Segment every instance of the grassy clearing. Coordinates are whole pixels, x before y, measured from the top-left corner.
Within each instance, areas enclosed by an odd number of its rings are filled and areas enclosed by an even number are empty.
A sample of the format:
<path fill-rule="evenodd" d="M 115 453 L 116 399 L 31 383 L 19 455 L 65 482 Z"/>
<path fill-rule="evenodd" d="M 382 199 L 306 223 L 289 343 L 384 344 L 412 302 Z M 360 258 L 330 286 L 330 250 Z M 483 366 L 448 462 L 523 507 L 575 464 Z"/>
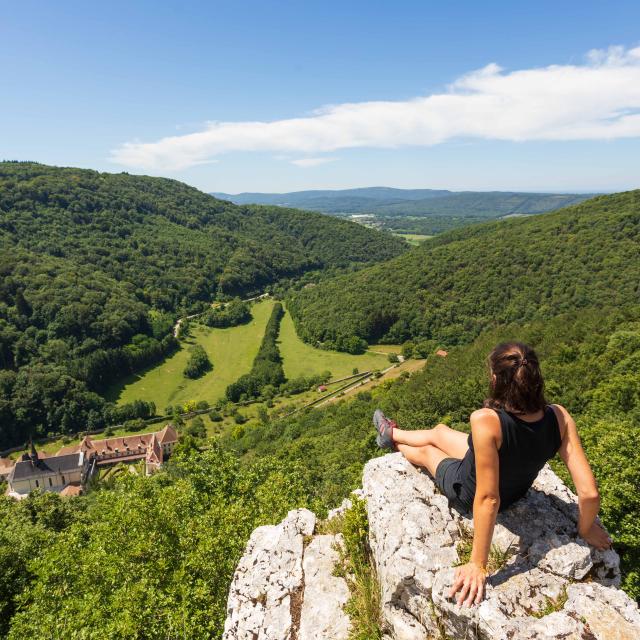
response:
<path fill-rule="evenodd" d="M 402 353 L 402 345 L 394 344 L 374 344 L 370 346 L 369 350 L 371 353 L 386 354 L 394 353 L 397 355 Z M 389 363 L 387 362 L 386 367 Z"/>
<path fill-rule="evenodd" d="M 357 367 L 361 371 L 386 368 L 389 364 L 385 355 L 369 351 L 360 355 L 352 355 L 347 353 L 317 349 L 305 343 L 298 337 L 290 314 L 286 312 L 281 323 L 279 339 L 279 346 L 283 361 L 285 374 L 288 379 L 317 374 L 330 370 L 333 378 L 339 378 L 351 374 L 353 369 Z"/>
<path fill-rule="evenodd" d="M 162 363 L 139 375 L 130 376 L 121 383 L 111 389 L 107 397 L 122 404 L 138 399 L 153 401 L 156 405 L 158 411 L 163 411 L 167 405 L 182 404 L 190 400 L 206 400 L 212 403 L 223 397 L 227 386 L 249 371 L 263 336 L 265 327 L 273 306 L 273 300 L 267 299 L 252 305 L 253 320 L 245 325 L 221 329 L 214 329 L 192 323 L 192 336 L 186 339 L 182 348 Z M 213 365 L 213 370 L 200 378 L 194 380 L 184 377 L 183 372 L 189 357 L 189 347 L 199 343 L 205 350 Z"/>
<path fill-rule="evenodd" d="M 430 235 L 414 234 L 408 233 L 394 232 L 394 234 L 406 240 L 406 242 L 414 246 L 416 246 L 420 244 L 426 240 L 431 238 L 434 236 Z"/>

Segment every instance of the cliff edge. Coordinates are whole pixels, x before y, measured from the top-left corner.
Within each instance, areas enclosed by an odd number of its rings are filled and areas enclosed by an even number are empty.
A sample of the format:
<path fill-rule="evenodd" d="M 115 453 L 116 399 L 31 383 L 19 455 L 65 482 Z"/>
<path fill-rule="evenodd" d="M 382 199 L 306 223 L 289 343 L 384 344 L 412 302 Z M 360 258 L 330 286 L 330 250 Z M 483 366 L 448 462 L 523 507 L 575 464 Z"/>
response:
<path fill-rule="evenodd" d="M 619 557 L 614 550 L 598 551 L 577 536 L 577 498 L 546 464 L 526 496 L 497 517 L 492 543 L 489 575 L 483 602 L 470 607 L 460 606 L 445 596 L 452 583 L 455 564 L 465 561 L 472 542 L 473 520 L 451 509 L 427 473 L 409 463 L 397 452 L 368 461 L 364 469 L 361 495 L 366 499 L 371 560 L 379 581 L 381 633 L 385 640 L 431 640 L 444 638 L 494 640 L 635 640 L 640 637 L 640 614 L 637 604 L 620 589 Z M 224 640 L 346 640 L 353 629 L 343 609 L 350 595 L 346 580 L 333 572 L 341 547 L 340 535 L 314 535 L 317 519 L 311 511 L 293 510 L 281 524 L 255 530 L 236 571 L 229 594 Z M 342 511 L 351 505 L 346 499 Z"/>

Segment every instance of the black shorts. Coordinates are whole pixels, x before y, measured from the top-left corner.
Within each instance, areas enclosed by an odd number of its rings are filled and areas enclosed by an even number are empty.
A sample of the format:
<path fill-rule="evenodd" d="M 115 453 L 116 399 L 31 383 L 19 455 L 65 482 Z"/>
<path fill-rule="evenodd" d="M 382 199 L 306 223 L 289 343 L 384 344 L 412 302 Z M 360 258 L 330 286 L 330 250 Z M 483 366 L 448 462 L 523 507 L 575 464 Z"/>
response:
<path fill-rule="evenodd" d="M 445 458 L 437 465 L 435 477 L 435 483 L 442 493 L 448 498 L 450 507 L 454 508 L 462 514 L 467 515 L 472 512 L 472 507 L 465 504 L 461 499 L 459 493 L 462 484 L 458 474 L 463 460 L 455 458 Z"/>

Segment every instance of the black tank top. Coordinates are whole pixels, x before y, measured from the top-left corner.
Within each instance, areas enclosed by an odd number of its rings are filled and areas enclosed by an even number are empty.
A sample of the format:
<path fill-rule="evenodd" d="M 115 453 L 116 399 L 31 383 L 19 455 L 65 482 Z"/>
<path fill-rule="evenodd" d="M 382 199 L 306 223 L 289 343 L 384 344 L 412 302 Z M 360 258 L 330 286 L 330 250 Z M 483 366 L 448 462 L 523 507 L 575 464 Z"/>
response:
<path fill-rule="evenodd" d="M 545 463 L 555 455 L 561 445 L 561 437 L 559 425 L 555 412 L 551 406 L 546 405 L 543 418 L 534 422 L 527 422 L 504 410 L 497 410 L 501 425 L 502 441 L 499 451 L 499 485 L 500 505 L 500 512 L 525 495 Z M 471 432 L 468 437 L 469 448 L 459 468 L 458 482 L 456 488 L 460 499 L 471 512 L 476 488 L 475 456 Z"/>

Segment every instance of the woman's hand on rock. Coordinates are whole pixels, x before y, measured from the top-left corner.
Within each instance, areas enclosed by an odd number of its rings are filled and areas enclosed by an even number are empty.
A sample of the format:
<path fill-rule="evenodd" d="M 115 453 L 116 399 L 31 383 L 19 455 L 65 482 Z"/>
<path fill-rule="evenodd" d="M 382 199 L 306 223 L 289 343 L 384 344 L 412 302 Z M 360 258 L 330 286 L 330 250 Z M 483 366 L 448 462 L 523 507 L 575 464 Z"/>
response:
<path fill-rule="evenodd" d="M 589 531 L 583 533 L 579 532 L 579 535 L 589 544 L 600 550 L 611 548 L 612 540 L 608 534 L 598 522 L 594 521 L 589 530 Z"/>
<path fill-rule="evenodd" d="M 470 606 L 473 604 L 479 604 L 483 599 L 487 570 L 474 563 L 471 562 L 457 567 L 454 576 L 454 581 L 447 597 L 452 599 L 458 591 L 457 604 L 460 605 L 464 602 L 465 606 Z"/>

